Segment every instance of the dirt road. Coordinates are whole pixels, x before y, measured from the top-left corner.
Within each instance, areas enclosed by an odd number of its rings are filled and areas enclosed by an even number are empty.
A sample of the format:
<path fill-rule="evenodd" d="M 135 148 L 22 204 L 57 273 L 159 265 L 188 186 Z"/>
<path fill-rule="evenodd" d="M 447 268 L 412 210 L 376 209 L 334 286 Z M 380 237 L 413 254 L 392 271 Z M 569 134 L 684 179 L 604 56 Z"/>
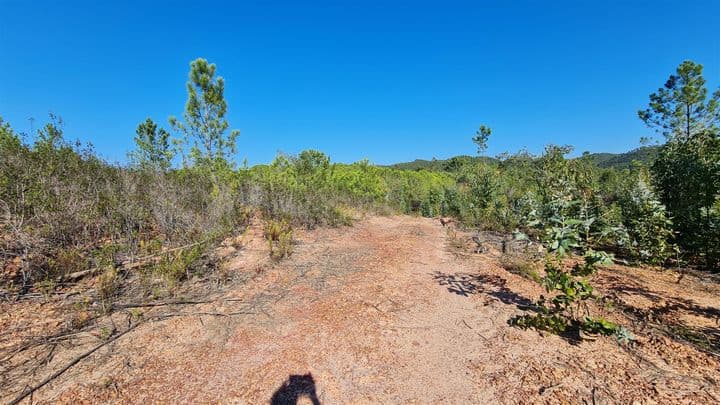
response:
<path fill-rule="evenodd" d="M 623 348 L 611 337 L 592 342 L 576 342 L 510 327 L 506 321 L 542 292 L 534 282 L 500 268 L 496 256 L 454 252 L 444 229 L 436 220 L 404 217 L 370 217 L 351 227 L 301 233 L 293 256 L 273 266 L 263 262 L 265 255 L 242 253 L 227 265 L 245 281 L 212 303 L 184 308 L 191 315 L 147 323 L 87 359 L 35 394 L 34 400 L 74 402 L 79 400 L 112 402 L 225 403 L 339 403 L 617 403 L 712 402 L 719 399 L 718 380 L 719 359 L 663 337 L 638 331 L 635 349 Z M 710 290 L 705 299 L 715 301 Z"/>

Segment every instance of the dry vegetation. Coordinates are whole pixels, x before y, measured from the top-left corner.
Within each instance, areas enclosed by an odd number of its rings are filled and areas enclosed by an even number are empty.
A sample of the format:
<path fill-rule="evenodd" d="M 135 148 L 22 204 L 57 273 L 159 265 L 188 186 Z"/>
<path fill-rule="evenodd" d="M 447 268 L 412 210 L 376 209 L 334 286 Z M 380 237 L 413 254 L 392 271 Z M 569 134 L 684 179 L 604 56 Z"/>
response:
<path fill-rule="evenodd" d="M 368 217 L 351 227 L 296 232 L 293 255 L 281 262 L 270 258 L 264 221 L 254 220 L 242 237 L 227 241 L 216 253 L 223 258 L 220 266 L 230 281 L 221 285 L 195 280 L 184 284 L 175 296 L 147 302 L 116 301 L 110 314 L 85 318 L 83 327 L 70 329 L 88 286 L 79 286 L 60 295 L 24 299 L 14 303 L 3 303 L 2 331 L 3 402 L 12 399 L 26 387 L 40 383 L 84 355 L 89 354 L 32 395 L 38 401 L 212 402 L 217 400 L 256 403 L 295 389 L 306 393 L 309 382 L 322 402 L 546 402 L 714 402 L 720 398 L 718 300 L 720 284 L 706 274 L 614 265 L 603 268 L 591 279 L 598 289 L 593 308 L 630 331 L 632 339 L 604 338 L 588 340 L 575 335 L 544 335 L 510 326 L 507 321 L 530 310 L 543 290 L 532 278 L 543 269 L 522 261 L 523 252 L 509 254 L 490 246 L 482 253 L 474 253 L 473 234 L 456 229 L 451 237 L 438 221 L 409 217 Z"/>
<path fill-rule="evenodd" d="M 440 171 L 408 171 L 362 163 L 336 164 L 320 151 L 307 150 L 296 156 L 278 156 L 270 165 L 236 168 L 232 161 L 237 131 L 228 131 L 222 79 L 205 59 L 192 61 L 187 105 L 182 120 L 169 119 L 177 140 L 149 118 L 137 127 L 136 149 L 125 167 L 106 163 L 92 150 L 66 140 L 58 117 L 28 138 L 0 120 L 0 400 L 4 401 L 247 402 L 291 400 L 300 395 L 331 402 L 633 402 L 720 402 L 717 375 L 720 344 L 717 266 L 720 255 L 720 142 L 717 131 L 720 91 L 707 102 L 701 66 L 686 61 L 640 117 L 652 127 L 673 128 L 652 167 L 600 168 L 588 158 L 567 159 L 571 148 L 550 145 L 540 157 L 524 153 L 493 160 L 450 159 Z M 481 125 L 473 141 L 484 151 L 491 129 Z M 672 115 L 691 104 L 706 116 Z"/>

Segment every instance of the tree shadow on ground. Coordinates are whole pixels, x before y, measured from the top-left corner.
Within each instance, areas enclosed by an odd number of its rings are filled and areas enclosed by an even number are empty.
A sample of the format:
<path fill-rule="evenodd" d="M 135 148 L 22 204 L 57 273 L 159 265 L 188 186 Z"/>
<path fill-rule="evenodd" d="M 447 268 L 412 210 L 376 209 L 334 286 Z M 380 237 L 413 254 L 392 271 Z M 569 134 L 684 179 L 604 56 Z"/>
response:
<path fill-rule="evenodd" d="M 609 296 L 612 300 L 625 314 L 642 322 L 657 323 L 663 326 L 672 337 L 679 338 L 700 348 L 717 354 L 720 353 L 720 309 L 701 305 L 690 299 L 665 295 L 649 289 L 636 283 L 631 283 L 616 277 L 605 277 L 606 281 L 611 281 L 608 288 Z M 693 326 L 685 324 L 680 318 L 685 314 L 714 320 L 717 327 L 707 326 Z M 653 303 L 653 305 L 639 307 L 628 302 L 622 298 L 620 294 L 642 297 Z"/>
<path fill-rule="evenodd" d="M 637 283 L 633 283 L 615 276 L 604 276 L 604 282 L 610 285 L 606 287 L 610 294 L 616 295 L 622 293 L 632 296 L 640 296 L 645 298 L 652 302 L 661 303 L 664 305 L 649 309 L 662 314 L 674 311 L 684 311 L 694 315 L 712 319 L 716 319 L 720 318 L 720 308 L 703 306 L 691 299 L 680 297 L 675 297 L 660 293 L 647 288 Z"/>
<path fill-rule="evenodd" d="M 533 309 L 533 302 L 528 298 L 518 294 L 508 288 L 506 280 L 501 277 L 494 275 L 468 274 L 468 273 L 447 274 L 438 271 L 432 274 L 433 278 L 441 285 L 446 287 L 448 291 L 465 297 L 476 294 L 485 294 L 496 298 L 502 302 L 509 305 L 515 305 L 524 309 Z"/>
<path fill-rule="evenodd" d="M 317 395 L 315 382 L 311 373 L 304 375 L 290 375 L 288 379 L 276 390 L 271 399 L 270 404 L 273 405 L 296 405 L 301 397 L 306 397 L 311 401 L 313 405 L 321 405 Z"/>
<path fill-rule="evenodd" d="M 508 305 L 514 305 L 519 309 L 532 312 L 539 312 L 539 308 L 530 299 L 519 294 L 511 290 L 506 286 L 507 281 L 500 276 L 494 275 L 470 274 L 466 273 L 448 274 L 440 272 L 435 272 L 432 277 L 441 285 L 446 287 L 448 291 L 465 297 L 476 294 L 484 294 L 495 298 Z M 575 345 L 581 343 L 577 329 L 569 328 L 567 331 L 557 335 L 570 344 Z M 511 325 L 511 319 L 507 322 Z"/>

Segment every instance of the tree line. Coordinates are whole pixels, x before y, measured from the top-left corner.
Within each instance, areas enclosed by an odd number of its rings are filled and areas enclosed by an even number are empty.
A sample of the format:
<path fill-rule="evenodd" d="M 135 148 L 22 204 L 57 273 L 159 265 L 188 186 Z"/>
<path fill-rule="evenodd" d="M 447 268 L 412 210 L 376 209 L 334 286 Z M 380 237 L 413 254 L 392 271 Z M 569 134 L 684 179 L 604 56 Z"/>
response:
<path fill-rule="evenodd" d="M 272 229 L 281 222 L 290 227 L 338 226 L 351 223 L 353 211 L 400 212 L 432 217 L 453 215 L 466 227 L 522 232 L 540 238 L 547 228 L 558 227 L 558 218 L 574 218 L 579 240 L 585 247 L 608 250 L 629 261 L 666 265 L 694 265 L 716 270 L 720 259 L 720 144 L 718 134 L 720 90 L 708 95 L 700 64 L 684 62 L 661 89 L 651 95 L 648 107 L 639 113 L 641 119 L 667 137 L 652 165 L 634 164 L 623 168 L 601 167 L 587 156 L 568 160 L 569 146 L 550 145 L 540 156 L 523 151 L 493 159 L 454 159 L 441 170 L 410 171 L 372 165 L 367 160 L 351 164 L 332 163 L 327 155 L 310 149 L 295 156 L 279 155 L 271 164 L 238 168 L 233 160 L 238 132 L 229 128 L 224 82 L 215 65 L 199 58 L 190 64 L 186 105 L 181 119 L 170 117 L 168 130 L 149 117 L 138 125 L 127 165 L 110 164 L 99 157 L 92 148 L 66 139 L 61 118 L 54 116 L 34 134 L 25 137 L 0 119 L 0 184 L 2 285 L 20 293 L 60 280 L 64 274 L 90 268 L 116 268 L 118 256 L 141 256 L 150 252 L 201 242 L 204 249 L 186 257 L 170 258 L 158 271 L 173 283 L 201 272 L 203 252 L 228 235 L 243 230 L 253 216 L 260 214 Z M 482 125 L 472 139 L 482 154 L 493 131 Z"/>

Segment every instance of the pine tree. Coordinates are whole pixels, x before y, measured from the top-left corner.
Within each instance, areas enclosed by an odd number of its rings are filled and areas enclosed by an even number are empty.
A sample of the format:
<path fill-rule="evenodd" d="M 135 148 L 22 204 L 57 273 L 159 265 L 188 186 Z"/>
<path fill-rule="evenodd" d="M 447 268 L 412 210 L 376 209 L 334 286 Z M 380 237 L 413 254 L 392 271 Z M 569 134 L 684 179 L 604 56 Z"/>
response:
<path fill-rule="evenodd" d="M 676 74 L 670 76 L 664 87 L 650 95 L 649 108 L 639 111 L 639 117 L 650 127 L 665 135 L 667 142 L 662 148 L 659 156 L 652 168 L 655 185 L 675 224 L 679 245 L 687 251 L 703 256 L 707 267 L 711 268 L 720 264 L 720 215 L 715 208 L 720 198 L 720 143 L 718 126 L 720 122 L 720 89 L 709 98 L 705 80 L 702 75 L 703 66 L 686 60 L 677 69 Z"/>
<path fill-rule="evenodd" d="M 161 171 L 165 171 L 170 168 L 175 153 L 171 144 L 170 135 L 167 131 L 162 128 L 158 129 L 157 125 L 151 118 L 147 118 L 144 122 L 138 125 L 135 138 L 136 150 L 130 153 L 131 160 L 140 167 Z"/>
<path fill-rule="evenodd" d="M 190 145 L 190 158 L 195 166 L 216 170 L 232 166 L 232 155 L 236 150 L 236 139 L 239 135 L 239 131 L 233 130 L 226 134 L 229 124 L 225 117 L 227 110 L 227 105 L 224 95 L 225 82 L 223 78 L 216 75 L 216 66 L 201 57 L 190 63 L 189 79 L 187 83 L 188 97 L 184 114 L 184 122 L 180 122 L 174 117 L 170 117 L 170 123 L 174 128 L 184 134 L 186 143 Z"/>

